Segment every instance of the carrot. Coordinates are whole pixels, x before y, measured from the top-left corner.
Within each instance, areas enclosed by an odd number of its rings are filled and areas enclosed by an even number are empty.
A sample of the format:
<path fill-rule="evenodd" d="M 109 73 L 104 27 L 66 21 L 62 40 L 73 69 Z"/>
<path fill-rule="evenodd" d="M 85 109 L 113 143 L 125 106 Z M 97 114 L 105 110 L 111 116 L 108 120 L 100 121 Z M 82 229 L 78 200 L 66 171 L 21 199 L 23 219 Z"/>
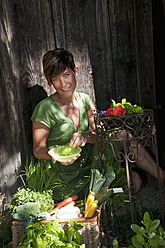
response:
<path fill-rule="evenodd" d="M 76 201 L 73 201 L 68 204 L 64 206 L 66 206 L 70 205 L 75 206 L 76 205 Z"/>
<path fill-rule="evenodd" d="M 53 209 L 49 212 L 50 215 L 54 214 L 56 211 L 57 210 L 71 203 L 72 202 L 77 200 L 78 198 L 78 196 L 76 195 L 74 195 L 64 200 L 60 203 Z"/>

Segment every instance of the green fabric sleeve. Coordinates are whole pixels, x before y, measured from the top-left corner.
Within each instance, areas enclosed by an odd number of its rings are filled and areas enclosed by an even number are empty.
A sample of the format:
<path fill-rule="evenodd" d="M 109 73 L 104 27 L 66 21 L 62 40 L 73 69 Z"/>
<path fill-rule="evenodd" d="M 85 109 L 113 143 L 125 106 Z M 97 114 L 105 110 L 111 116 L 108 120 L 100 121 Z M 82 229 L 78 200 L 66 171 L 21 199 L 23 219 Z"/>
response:
<path fill-rule="evenodd" d="M 79 93 L 79 95 L 83 103 L 83 106 L 85 106 L 85 109 L 87 112 L 94 103 L 91 97 L 88 95 L 84 93 Z"/>
<path fill-rule="evenodd" d="M 48 107 L 46 103 L 45 105 L 46 102 L 44 100 L 42 101 L 38 104 L 37 105 L 34 110 L 32 115 L 31 120 L 32 122 L 37 121 L 45 125 L 50 129 L 51 129 L 51 121 L 49 109 L 49 105 Z"/>

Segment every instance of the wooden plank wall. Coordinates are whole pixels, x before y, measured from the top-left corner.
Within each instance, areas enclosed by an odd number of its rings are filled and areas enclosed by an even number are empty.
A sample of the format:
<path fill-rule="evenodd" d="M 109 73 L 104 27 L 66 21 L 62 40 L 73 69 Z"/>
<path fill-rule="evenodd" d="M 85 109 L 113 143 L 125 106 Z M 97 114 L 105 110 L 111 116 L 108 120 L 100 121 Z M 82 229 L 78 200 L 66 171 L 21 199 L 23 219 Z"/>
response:
<path fill-rule="evenodd" d="M 154 70 L 153 63 L 152 24 L 152 5 L 151 0 L 47 0 L 2 0 L 0 3 L 0 65 L 0 119 L 1 123 L 0 130 L 1 135 L 0 148 L 0 192 L 5 193 L 7 198 L 6 202 L 10 201 L 12 195 L 16 190 L 18 186 L 18 176 L 20 168 L 25 162 L 26 156 L 31 152 L 32 142 L 30 117 L 36 103 L 48 95 L 52 94 L 54 90 L 47 86 L 42 70 L 42 66 L 41 62 L 43 54 L 50 49 L 57 47 L 63 47 L 68 49 L 74 54 L 76 63 L 79 69 L 79 76 L 77 90 L 88 93 L 96 102 L 98 108 L 105 109 L 109 106 L 111 98 L 118 100 L 125 97 L 132 102 L 149 107 L 155 108 Z"/>

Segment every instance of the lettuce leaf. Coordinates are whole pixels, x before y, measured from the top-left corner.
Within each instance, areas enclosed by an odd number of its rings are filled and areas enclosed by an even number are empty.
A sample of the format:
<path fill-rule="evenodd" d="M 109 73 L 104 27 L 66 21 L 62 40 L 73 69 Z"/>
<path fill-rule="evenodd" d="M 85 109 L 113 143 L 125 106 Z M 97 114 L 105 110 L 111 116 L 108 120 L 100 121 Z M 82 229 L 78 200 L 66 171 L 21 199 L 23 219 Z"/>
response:
<path fill-rule="evenodd" d="M 83 150 L 79 147 L 71 148 L 67 145 L 63 146 L 57 146 L 53 148 L 48 152 L 50 156 L 54 158 L 56 160 L 60 162 L 67 162 L 72 160 Z M 66 148 L 66 151 L 68 147 L 69 149 L 69 153 L 65 152 L 67 153 L 64 152 Z"/>

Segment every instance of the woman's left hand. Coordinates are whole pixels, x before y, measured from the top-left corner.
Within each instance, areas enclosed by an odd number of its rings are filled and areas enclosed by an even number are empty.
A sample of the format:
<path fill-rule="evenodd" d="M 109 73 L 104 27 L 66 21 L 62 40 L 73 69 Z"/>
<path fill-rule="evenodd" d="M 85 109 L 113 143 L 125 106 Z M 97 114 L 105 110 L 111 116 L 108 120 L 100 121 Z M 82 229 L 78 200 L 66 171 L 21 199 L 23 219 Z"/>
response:
<path fill-rule="evenodd" d="M 78 154 L 74 159 L 70 161 L 70 160 L 66 162 L 60 162 L 61 164 L 66 166 L 70 164 L 73 164 L 80 156 L 80 154 Z"/>
<path fill-rule="evenodd" d="M 85 146 L 87 142 L 87 137 L 86 133 L 74 133 L 70 141 L 69 146 L 71 146 L 73 148 L 80 146 L 81 147 Z"/>

